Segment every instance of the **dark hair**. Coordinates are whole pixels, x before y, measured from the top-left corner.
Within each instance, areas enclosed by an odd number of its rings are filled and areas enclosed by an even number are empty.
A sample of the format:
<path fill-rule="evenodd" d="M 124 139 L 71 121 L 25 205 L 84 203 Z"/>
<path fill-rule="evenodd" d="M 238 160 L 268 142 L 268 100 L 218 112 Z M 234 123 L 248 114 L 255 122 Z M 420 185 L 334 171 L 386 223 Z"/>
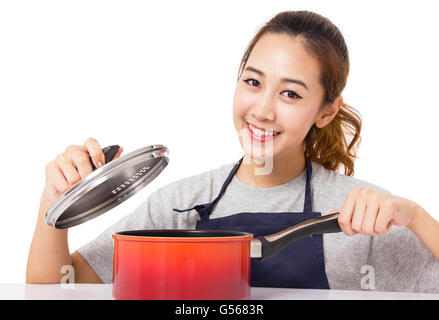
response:
<path fill-rule="evenodd" d="M 238 81 L 256 43 L 265 33 L 284 34 L 302 41 L 307 51 L 320 63 L 320 80 L 325 92 L 321 107 L 324 108 L 326 104 L 331 103 L 339 96 L 345 87 L 349 71 L 349 57 L 347 47 L 340 31 L 330 20 L 318 14 L 308 11 L 285 11 L 278 14 L 261 27 L 248 46 L 241 61 L 238 73 Z M 336 171 L 341 164 L 345 167 L 345 175 L 354 175 L 354 161 L 360 141 L 361 117 L 357 110 L 347 104 L 343 103 L 337 114 L 329 124 L 322 128 L 318 128 L 313 124 L 304 141 L 304 152 L 311 160 L 316 162 L 328 169 Z M 347 136 L 353 137 L 348 141 Z"/>

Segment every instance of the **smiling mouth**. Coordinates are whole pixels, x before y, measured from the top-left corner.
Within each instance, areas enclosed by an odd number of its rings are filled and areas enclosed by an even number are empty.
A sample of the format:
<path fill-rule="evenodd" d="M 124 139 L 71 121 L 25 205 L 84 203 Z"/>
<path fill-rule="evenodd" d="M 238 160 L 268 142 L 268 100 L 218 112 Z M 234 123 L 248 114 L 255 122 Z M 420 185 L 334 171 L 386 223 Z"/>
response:
<path fill-rule="evenodd" d="M 259 143 L 264 143 L 272 141 L 278 137 L 278 136 L 282 133 L 271 130 L 263 130 L 259 129 L 248 123 L 246 125 L 246 129 L 251 140 L 256 142 Z"/>
<path fill-rule="evenodd" d="M 265 129 L 259 128 L 247 122 L 247 127 L 251 132 L 254 135 L 261 138 L 273 137 L 278 135 L 281 133 L 270 129 Z"/>

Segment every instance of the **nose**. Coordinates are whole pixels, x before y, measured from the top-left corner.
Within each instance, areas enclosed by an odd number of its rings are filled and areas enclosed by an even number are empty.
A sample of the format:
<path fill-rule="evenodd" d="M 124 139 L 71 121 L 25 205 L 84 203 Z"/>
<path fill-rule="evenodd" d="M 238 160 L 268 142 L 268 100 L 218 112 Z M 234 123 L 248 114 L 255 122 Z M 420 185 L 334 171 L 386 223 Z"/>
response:
<path fill-rule="evenodd" d="M 252 116 L 256 119 L 262 123 L 262 122 L 269 121 L 274 121 L 276 117 L 275 116 L 276 106 L 275 108 L 275 103 L 268 92 L 264 95 L 259 98 L 256 102 L 254 106 L 251 111 Z"/>

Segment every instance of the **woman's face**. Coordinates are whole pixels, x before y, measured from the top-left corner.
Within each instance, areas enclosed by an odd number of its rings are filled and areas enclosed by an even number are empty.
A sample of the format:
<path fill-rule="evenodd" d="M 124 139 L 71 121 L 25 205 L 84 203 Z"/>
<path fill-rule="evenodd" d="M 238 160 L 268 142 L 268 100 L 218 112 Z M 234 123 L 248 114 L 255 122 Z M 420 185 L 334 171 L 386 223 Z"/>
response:
<path fill-rule="evenodd" d="M 320 71 L 318 62 L 310 55 L 306 51 L 300 40 L 284 35 L 266 33 L 261 37 L 252 50 L 243 72 L 237 84 L 234 96 L 233 111 L 234 124 L 239 136 L 241 145 L 246 155 L 254 159 L 261 160 L 286 156 L 294 156 L 303 152 L 303 141 L 312 125 L 316 122 L 324 94 L 323 86 L 319 83 Z M 248 124 L 264 129 L 266 132 L 275 131 L 273 137 L 260 138 L 261 132 L 257 130 L 252 134 Z"/>

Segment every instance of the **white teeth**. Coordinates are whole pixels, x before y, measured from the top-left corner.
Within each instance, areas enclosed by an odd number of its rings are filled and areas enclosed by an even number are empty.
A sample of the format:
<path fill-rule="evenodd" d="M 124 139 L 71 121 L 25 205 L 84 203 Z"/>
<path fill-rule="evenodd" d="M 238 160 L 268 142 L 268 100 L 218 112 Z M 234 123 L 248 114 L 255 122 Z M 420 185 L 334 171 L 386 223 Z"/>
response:
<path fill-rule="evenodd" d="M 255 135 L 260 136 L 270 136 L 277 135 L 278 133 L 272 130 L 267 131 L 256 128 L 250 124 L 249 125 L 249 126 L 251 130 Z"/>

